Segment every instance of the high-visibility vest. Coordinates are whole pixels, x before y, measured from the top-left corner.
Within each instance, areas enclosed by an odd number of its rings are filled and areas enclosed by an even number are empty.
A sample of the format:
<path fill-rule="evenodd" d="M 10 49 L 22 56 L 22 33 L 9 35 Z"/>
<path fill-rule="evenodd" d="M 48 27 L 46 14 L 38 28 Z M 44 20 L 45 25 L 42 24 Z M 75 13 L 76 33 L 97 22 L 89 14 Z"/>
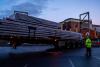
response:
<path fill-rule="evenodd" d="M 85 42 L 85 44 L 87 48 L 91 48 L 92 42 L 90 38 L 87 38 Z"/>

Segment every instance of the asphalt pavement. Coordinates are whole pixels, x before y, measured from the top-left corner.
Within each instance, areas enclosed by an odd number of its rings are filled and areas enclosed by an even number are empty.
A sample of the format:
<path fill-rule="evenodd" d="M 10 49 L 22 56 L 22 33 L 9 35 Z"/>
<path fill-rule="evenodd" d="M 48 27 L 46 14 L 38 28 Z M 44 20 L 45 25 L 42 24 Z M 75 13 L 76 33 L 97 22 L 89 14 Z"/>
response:
<path fill-rule="evenodd" d="M 85 54 L 85 48 L 79 48 L 81 49 L 76 49 L 64 51 L 65 52 L 59 51 L 54 51 L 56 52 L 51 51 L 42 53 L 34 54 L 28 54 L 24 55 L 22 54 L 21 56 L 15 55 L 9 56 L 11 57 L 4 60 L 0 61 L 0 67 L 100 67 L 100 48 L 92 48 L 92 56 L 90 57 L 86 57 Z"/>

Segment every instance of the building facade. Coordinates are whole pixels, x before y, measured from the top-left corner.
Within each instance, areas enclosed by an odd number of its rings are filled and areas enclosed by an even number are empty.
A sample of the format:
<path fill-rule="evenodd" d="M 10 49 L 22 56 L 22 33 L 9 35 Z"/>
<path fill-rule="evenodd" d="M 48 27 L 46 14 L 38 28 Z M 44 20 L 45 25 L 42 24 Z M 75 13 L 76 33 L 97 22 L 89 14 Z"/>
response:
<path fill-rule="evenodd" d="M 80 25 L 79 20 L 71 18 L 70 18 L 68 19 L 67 19 L 62 22 L 60 22 L 61 28 L 63 30 L 67 30 L 75 32 L 79 32 L 80 30 Z"/>
<path fill-rule="evenodd" d="M 66 30 L 76 32 L 80 32 L 82 34 L 83 38 L 85 38 L 87 33 L 90 33 L 90 36 L 93 40 L 93 38 L 97 38 L 96 30 L 94 28 L 92 22 L 92 21 L 91 19 L 88 24 L 88 21 L 89 20 L 83 20 L 85 21 L 73 18 L 69 18 L 65 20 L 61 22 L 60 21 L 61 28 L 62 30 Z"/>
<path fill-rule="evenodd" d="M 93 25 L 93 27 L 96 31 L 96 34 L 99 39 L 100 37 L 100 25 Z"/>

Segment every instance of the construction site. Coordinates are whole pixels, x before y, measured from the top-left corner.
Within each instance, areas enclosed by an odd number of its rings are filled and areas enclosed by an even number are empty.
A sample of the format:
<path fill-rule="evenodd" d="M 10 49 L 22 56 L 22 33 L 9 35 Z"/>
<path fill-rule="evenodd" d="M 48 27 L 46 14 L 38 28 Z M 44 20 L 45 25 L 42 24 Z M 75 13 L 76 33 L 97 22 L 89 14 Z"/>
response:
<path fill-rule="evenodd" d="M 14 13 L 8 17 L 6 17 L 2 19 L 0 19 L 0 59 L 0 66 L 3 67 L 8 67 L 6 66 L 15 67 L 34 67 L 32 66 L 38 67 L 42 66 L 43 67 L 48 67 L 48 63 L 50 66 L 50 67 L 54 66 L 57 67 L 61 67 L 65 65 L 65 66 L 67 65 L 69 67 L 87 67 L 87 66 L 91 67 L 91 65 L 94 67 L 99 67 L 100 58 L 98 58 L 100 55 L 99 56 L 100 38 L 100 26 L 92 24 L 92 20 L 90 20 L 90 13 L 88 12 L 83 13 L 79 15 L 79 19 L 71 18 L 65 19 L 64 21 L 60 22 L 59 23 L 43 19 L 31 16 L 29 16 L 27 12 L 14 11 Z M 87 56 L 85 55 L 86 53 L 85 43 L 87 35 L 92 40 L 92 44 L 91 55 L 93 56 Z M 8 61 L 9 59 L 9 63 Z M 88 63 L 90 64 L 87 64 Z"/>
<path fill-rule="evenodd" d="M 0 39 L 2 40 L 6 40 L 14 47 L 15 47 L 18 45 L 16 44 L 21 45 L 23 43 L 41 43 L 52 44 L 56 47 L 54 48 L 59 48 L 57 47 L 62 46 L 73 40 L 75 40 L 72 45 L 67 45 L 71 47 L 72 47 L 74 43 L 75 43 L 79 43 L 83 40 L 82 39 L 81 34 L 76 32 L 66 31 L 61 29 L 60 24 L 55 22 L 42 19 L 30 16 L 29 17 L 27 12 L 23 12 L 15 11 L 14 14 L 6 18 L 0 20 Z M 82 45 L 79 45 L 80 48 L 81 46 L 82 48 Z M 77 48 L 78 46 L 77 44 L 76 45 Z M 77 36 L 74 36 L 75 35 Z"/>
<path fill-rule="evenodd" d="M 0 20 L 0 40 L 4 40 L 8 41 L 8 42 L 11 46 L 15 48 L 23 43 L 31 43 L 42 44 L 40 43 L 45 44 L 52 44 L 56 47 L 54 48 L 59 48 L 60 46 L 64 46 L 68 48 L 83 47 L 84 41 L 87 35 L 91 36 L 90 37 L 93 41 L 93 46 L 99 46 L 100 42 L 99 44 L 100 32 L 98 31 L 100 28 L 100 26 L 98 25 L 94 25 L 92 24 L 92 20 L 90 20 L 90 17 L 89 12 L 83 13 L 79 15 L 79 19 L 71 18 L 65 19 L 64 21 L 57 23 L 55 22 L 42 19 L 30 16 L 29 16 L 27 12 L 14 11 L 14 14 L 13 14 L 8 17 L 4 18 Z"/>
<path fill-rule="evenodd" d="M 100 14 L 99 16 L 100 10 L 100 0 L 0 0 L 0 67 L 100 67 Z"/>
<path fill-rule="evenodd" d="M 86 36 L 89 35 L 93 42 L 93 46 L 100 46 L 100 41 L 99 43 L 100 35 L 100 25 L 95 25 L 93 24 L 91 18 L 90 20 L 90 16 L 89 12 L 85 12 L 87 13 L 83 13 L 79 15 L 79 19 L 74 18 L 70 18 L 63 20 L 65 21 L 60 22 L 61 26 L 62 31 L 63 30 L 66 30 L 80 33 L 82 34 L 83 40 L 85 40 Z"/>

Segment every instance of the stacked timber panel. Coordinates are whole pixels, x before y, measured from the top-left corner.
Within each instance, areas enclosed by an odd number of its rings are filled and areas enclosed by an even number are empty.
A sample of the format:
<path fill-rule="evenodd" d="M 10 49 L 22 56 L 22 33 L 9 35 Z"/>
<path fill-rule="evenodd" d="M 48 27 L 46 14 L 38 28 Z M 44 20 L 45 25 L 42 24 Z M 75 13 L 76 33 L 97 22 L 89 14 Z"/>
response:
<path fill-rule="evenodd" d="M 77 33 L 66 31 L 58 29 L 60 26 L 60 24 L 50 21 L 34 17 L 29 16 L 27 15 L 16 13 L 16 14 L 11 16 L 11 17 L 5 19 L 7 20 L 3 20 L 4 22 L 0 24 L 0 35 L 16 36 L 20 37 L 21 36 L 25 37 L 29 36 L 29 33 L 30 35 L 30 37 L 34 37 L 34 33 L 35 35 L 35 37 L 43 38 L 56 37 L 60 37 L 62 39 L 76 39 L 80 38 L 81 35 Z M 30 33 L 29 32 L 29 27 L 28 29 L 29 25 L 31 27 L 35 27 L 36 29 L 37 30 L 30 29 Z M 35 34 L 34 32 L 35 30 Z"/>
<path fill-rule="evenodd" d="M 59 26 L 60 28 L 60 24 L 58 24 L 58 23 L 46 20 L 34 17 L 21 14 L 17 13 L 16 14 L 15 16 L 16 20 L 23 21 L 27 21 L 23 23 L 25 23 L 28 24 L 26 23 L 34 25 L 41 26 L 49 28 L 58 29 Z"/>
<path fill-rule="evenodd" d="M 16 19 L 8 18 L 7 18 L 5 22 L 3 22 L 0 26 L 0 35 L 4 35 L 17 36 L 28 36 L 29 35 L 29 31 L 28 26 L 35 27 L 36 27 L 35 37 L 49 38 L 47 37 L 52 36 L 54 36 L 55 32 L 56 31 L 51 28 L 53 27 L 49 28 L 48 26 L 48 28 L 44 26 L 42 26 L 43 24 L 42 23 L 35 20 L 34 19 L 34 23 L 33 21 L 29 21 L 29 22 L 26 20 L 17 19 L 15 18 Z M 30 32 L 31 36 L 32 38 L 34 34 L 34 29 L 33 31 L 31 30 L 33 32 Z M 58 27 L 57 24 L 56 27 Z M 22 16 L 21 18 L 23 18 Z M 24 17 L 24 19 L 25 19 L 25 18 Z M 45 23 L 45 22 L 44 21 L 44 23 Z M 40 24 L 41 24 L 41 25 L 40 26 Z M 51 26 L 51 25 L 50 24 L 50 26 Z M 56 35 L 57 37 L 57 34 Z"/>
<path fill-rule="evenodd" d="M 19 35 L 20 36 L 24 36 L 28 35 L 28 30 L 26 25 L 21 25 L 16 22 L 8 20 L 5 21 L 7 22 L 2 23 L 0 26 L 0 35 L 11 35 L 15 36 Z"/>

